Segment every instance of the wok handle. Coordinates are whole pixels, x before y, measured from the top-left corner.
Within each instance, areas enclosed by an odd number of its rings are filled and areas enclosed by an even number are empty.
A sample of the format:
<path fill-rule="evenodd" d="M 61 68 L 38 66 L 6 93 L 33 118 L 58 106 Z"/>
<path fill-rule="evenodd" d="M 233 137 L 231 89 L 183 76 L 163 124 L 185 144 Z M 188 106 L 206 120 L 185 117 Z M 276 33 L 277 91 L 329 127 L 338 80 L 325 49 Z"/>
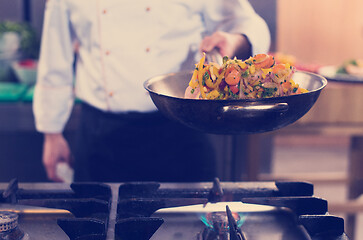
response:
<path fill-rule="evenodd" d="M 275 104 L 271 104 L 251 105 L 245 106 L 235 105 L 223 106 L 222 111 L 224 113 L 231 113 L 238 112 L 242 113 L 259 112 L 283 112 L 287 111 L 289 107 L 288 104 L 289 103 L 273 103 Z"/>

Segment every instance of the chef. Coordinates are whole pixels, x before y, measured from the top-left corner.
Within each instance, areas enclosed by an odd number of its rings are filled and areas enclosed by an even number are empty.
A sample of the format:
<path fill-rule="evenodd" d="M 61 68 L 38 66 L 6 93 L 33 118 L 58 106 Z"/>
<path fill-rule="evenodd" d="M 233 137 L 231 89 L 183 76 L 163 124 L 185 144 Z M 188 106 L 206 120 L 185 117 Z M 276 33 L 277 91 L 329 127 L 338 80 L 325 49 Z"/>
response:
<path fill-rule="evenodd" d="M 35 87 L 33 107 L 37 130 L 44 134 L 43 161 L 49 180 L 62 181 L 55 169 L 60 162 L 75 168 L 75 181 L 98 181 L 109 182 L 132 181 L 209 181 L 216 176 L 214 151 L 206 135 L 187 128 L 167 119 L 158 112 L 143 86 L 143 82 L 152 76 L 186 70 L 192 70 L 201 57 L 201 52 L 207 52 L 215 48 L 224 56 L 243 58 L 268 51 L 270 43 L 269 29 L 263 19 L 257 15 L 247 0 L 140 0 L 136 1 L 118 0 L 48 0 L 46 4 L 37 82 Z M 72 153 L 69 146 L 62 133 L 71 112 L 76 96 L 81 102 L 81 118 L 78 131 L 77 149 Z M 76 55 L 74 47 L 76 43 L 77 47 Z"/>

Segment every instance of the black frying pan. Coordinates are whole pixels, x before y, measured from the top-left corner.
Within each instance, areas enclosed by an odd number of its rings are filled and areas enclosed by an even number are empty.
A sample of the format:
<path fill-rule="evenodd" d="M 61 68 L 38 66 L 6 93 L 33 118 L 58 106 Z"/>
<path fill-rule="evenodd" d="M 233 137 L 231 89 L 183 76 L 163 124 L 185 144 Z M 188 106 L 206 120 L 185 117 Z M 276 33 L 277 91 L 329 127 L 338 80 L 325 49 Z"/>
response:
<path fill-rule="evenodd" d="M 149 92 L 154 103 L 159 110 L 168 117 L 190 127 L 207 133 L 224 134 L 260 133 L 279 129 L 296 121 L 309 111 L 319 97 L 321 90 L 326 86 L 327 81 L 324 77 L 311 73 L 298 71 L 294 74 L 293 79 L 298 85 L 310 91 L 306 93 L 282 97 L 256 99 L 222 100 L 184 99 L 184 92 L 191 78 L 192 72 L 182 72 L 154 77 L 146 81 L 144 84 L 145 89 Z"/>

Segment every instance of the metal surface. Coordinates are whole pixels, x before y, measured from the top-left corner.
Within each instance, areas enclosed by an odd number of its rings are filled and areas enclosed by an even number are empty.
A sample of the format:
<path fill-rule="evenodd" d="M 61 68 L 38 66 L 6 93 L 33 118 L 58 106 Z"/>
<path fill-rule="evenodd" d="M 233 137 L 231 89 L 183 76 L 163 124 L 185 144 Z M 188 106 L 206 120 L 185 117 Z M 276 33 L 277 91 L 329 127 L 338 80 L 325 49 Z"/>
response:
<path fill-rule="evenodd" d="M 69 238 L 65 232 L 58 223 L 59 220 L 63 225 L 69 221 L 75 220 L 77 225 L 77 219 L 83 228 L 82 220 L 87 218 L 75 218 L 69 211 L 62 209 L 55 209 L 31 206 L 18 205 L 12 208 L 13 211 L 19 213 L 19 228 L 29 235 L 30 239 L 43 240 L 64 240 Z M 57 183 L 20 183 L 19 186 L 18 194 L 26 198 L 29 198 L 34 195 L 40 198 L 46 198 L 50 196 L 46 193 L 51 193 L 61 197 L 71 195 L 72 191 L 69 184 Z M 107 236 L 106 240 L 115 240 L 114 227 L 116 219 L 117 195 L 119 184 L 108 184 L 112 192 L 111 206 L 108 223 Z M 72 187 L 77 190 L 77 194 L 83 197 L 88 194 L 79 189 L 83 184 L 80 186 L 76 185 Z M 0 209 L 5 209 L 10 210 L 12 204 L 4 203 L 0 203 Z M 102 189 L 97 190 L 99 186 L 92 187 L 90 183 L 90 189 L 97 195 L 100 191 L 102 194 Z M 6 189 L 9 185 L 6 183 L 0 183 L 0 189 Z M 73 228 L 73 230 L 80 231 L 80 228 Z M 97 220 L 96 218 L 90 218 L 92 219 Z"/>
<path fill-rule="evenodd" d="M 239 214 L 242 220 L 241 226 L 238 228 L 242 228 L 246 238 L 248 239 L 261 240 L 311 240 L 310 236 L 307 233 L 296 221 L 296 217 L 293 213 L 286 209 L 277 209 L 269 211 L 264 211 L 240 212 Z M 164 212 L 160 213 L 156 213 L 152 216 L 164 219 L 164 223 L 153 236 L 150 240 L 165 239 L 197 239 L 197 236 L 207 227 L 200 219 L 206 214 L 202 212 L 198 213 L 167 213 Z M 184 230 L 188 228 L 188 232 Z"/>
<path fill-rule="evenodd" d="M 30 214 L 24 213 L 19 215 L 19 228 L 31 238 L 29 239 L 44 240 L 50 240 L 48 239 L 57 240 L 63 240 L 68 238 L 65 232 L 58 226 L 57 221 L 60 218 L 70 218 L 70 214 L 42 214 L 44 213 L 36 214 Z"/>
<path fill-rule="evenodd" d="M 7 211 L 0 211 L 0 233 L 6 232 L 12 230 L 17 227 L 18 223 L 18 215 L 15 213 Z"/>
<path fill-rule="evenodd" d="M 3 211 L 10 211 L 18 214 L 21 215 L 25 214 L 28 215 L 37 214 L 35 215 L 42 214 L 46 214 L 44 215 L 51 214 L 69 214 L 71 217 L 71 213 L 68 211 L 63 209 L 47 208 L 33 206 L 17 204 L 11 204 L 1 203 L 0 206 L 0 212 Z"/>
<path fill-rule="evenodd" d="M 292 79 L 301 86 L 300 87 L 308 89 L 309 93 L 300 94 L 284 97 L 256 99 L 224 100 L 184 99 L 184 92 L 190 80 L 191 76 L 191 72 L 180 72 L 171 74 L 159 76 L 147 80 L 144 84 L 145 89 L 149 92 L 154 103 L 160 111 L 168 117 L 177 121 L 189 127 L 205 132 L 219 134 L 260 133 L 279 129 L 296 121 L 309 111 L 318 98 L 322 89 L 326 86 L 327 82 L 325 78 L 315 74 L 306 72 L 296 72 Z"/>
<path fill-rule="evenodd" d="M 19 188 L 12 184 L 0 184 L 0 196 L 5 194 L 6 198 L 0 197 L 0 206 L 11 210 L 11 204 L 7 202 L 13 198 L 14 193 L 10 193 L 8 189 L 16 189 L 16 199 L 17 203 L 13 210 L 19 212 L 19 228 L 29 235 L 30 239 L 44 240 L 73 239 L 97 240 L 176 239 L 211 240 L 216 238 L 199 238 L 206 232 L 211 232 L 201 217 L 215 214 L 219 215 L 217 205 L 222 205 L 221 212 L 225 212 L 226 204 L 230 208 L 237 223 L 236 232 L 237 237 L 240 229 L 246 239 L 262 240 L 266 239 L 273 240 L 309 240 L 328 239 L 337 240 L 348 239 L 344 233 L 344 220 L 326 213 L 326 206 L 320 200 L 313 197 L 313 187 L 310 183 L 298 182 L 220 182 L 217 178 L 214 182 L 196 183 L 158 183 L 148 182 L 100 184 L 95 183 L 75 184 L 71 185 L 51 183 L 29 184 L 19 184 Z M 103 221 L 104 214 L 99 215 L 88 203 L 92 203 L 95 196 L 102 199 L 112 196 L 107 224 Z M 58 208 L 63 209 L 70 208 L 70 212 L 39 208 L 32 205 L 41 206 L 56 207 L 55 202 L 59 202 Z M 273 205 L 276 207 L 246 204 L 240 203 L 241 199 L 248 199 L 252 202 Z M 229 203 L 209 203 L 205 206 L 205 199 L 218 199 Z M 90 209 L 90 215 L 76 214 L 85 206 Z M 33 206 L 27 206 L 17 205 L 22 202 Z M 73 205 L 76 198 L 80 200 L 79 204 Z M 299 211 L 305 207 L 309 207 L 309 211 Z M 85 202 L 86 195 L 90 198 L 90 202 Z M 69 198 L 66 202 L 59 197 Z M 153 213 L 157 208 L 162 210 Z M 205 219 L 217 219 L 219 224 L 219 218 L 210 218 Z M 181 213 L 174 209 L 182 209 Z M 214 205 L 211 209 L 207 205 Z M 188 206 L 197 203 L 202 204 Z M 236 211 L 242 213 L 236 215 Z M 307 213 L 311 215 L 299 215 Z"/>
<path fill-rule="evenodd" d="M 18 226 L 18 214 L 13 212 L 5 211 L 0 211 L 0 240 L 29 240 L 29 236 L 28 234 L 23 232 Z"/>

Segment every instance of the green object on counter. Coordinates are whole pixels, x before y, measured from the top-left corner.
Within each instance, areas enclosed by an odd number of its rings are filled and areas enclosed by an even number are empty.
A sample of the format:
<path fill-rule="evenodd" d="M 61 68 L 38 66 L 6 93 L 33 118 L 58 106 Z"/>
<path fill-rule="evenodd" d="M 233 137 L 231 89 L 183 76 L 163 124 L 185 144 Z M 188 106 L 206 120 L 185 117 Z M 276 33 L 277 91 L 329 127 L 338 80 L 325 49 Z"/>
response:
<path fill-rule="evenodd" d="M 33 98 L 34 90 L 34 86 L 30 86 L 32 87 L 29 87 L 24 95 L 23 94 L 22 100 L 25 102 L 32 102 Z"/>
<path fill-rule="evenodd" d="M 24 84 L 8 82 L 0 82 L 0 102 L 8 102 L 19 101 L 26 92 L 28 87 Z"/>

